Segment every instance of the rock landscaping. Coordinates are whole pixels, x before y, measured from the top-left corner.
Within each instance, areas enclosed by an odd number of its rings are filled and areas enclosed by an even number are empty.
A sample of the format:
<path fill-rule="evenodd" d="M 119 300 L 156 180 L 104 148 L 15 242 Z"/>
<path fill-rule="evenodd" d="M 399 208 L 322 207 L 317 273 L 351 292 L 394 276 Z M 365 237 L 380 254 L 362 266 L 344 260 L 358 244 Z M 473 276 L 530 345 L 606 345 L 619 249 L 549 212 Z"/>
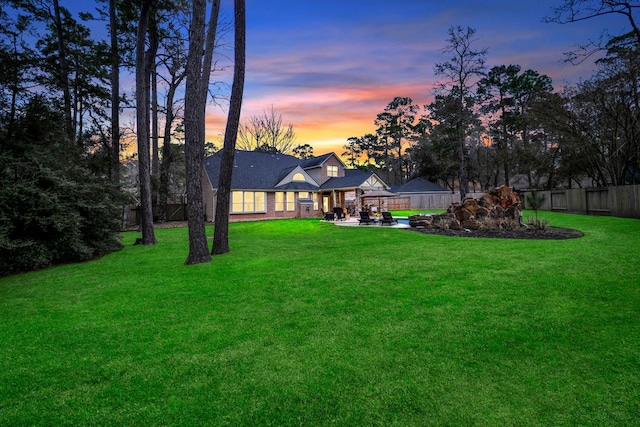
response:
<path fill-rule="evenodd" d="M 522 203 L 516 191 L 511 187 L 504 185 L 487 191 L 478 199 L 467 197 L 460 203 L 454 203 L 448 208 L 446 213 L 430 215 L 422 214 L 409 216 L 409 224 L 413 230 L 425 233 L 469 237 L 486 237 L 532 239 L 560 239 L 580 237 L 582 233 L 575 230 L 547 226 L 543 223 L 536 226 L 528 226 L 522 222 Z"/>

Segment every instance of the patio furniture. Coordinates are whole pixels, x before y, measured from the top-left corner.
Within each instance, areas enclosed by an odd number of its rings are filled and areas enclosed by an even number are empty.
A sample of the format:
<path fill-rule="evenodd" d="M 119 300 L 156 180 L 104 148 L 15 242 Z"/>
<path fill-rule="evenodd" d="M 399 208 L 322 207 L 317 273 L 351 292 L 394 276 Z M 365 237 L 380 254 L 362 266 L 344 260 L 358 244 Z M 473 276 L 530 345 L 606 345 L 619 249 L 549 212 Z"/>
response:
<path fill-rule="evenodd" d="M 344 212 L 343 208 L 339 207 L 334 207 L 333 209 L 335 216 L 336 220 L 346 220 L 346 216 Z"/>
<path fill-rule="evenodd" d="M 326 212 L 322 211 L 324 218 L 325 221 L 334 221 L 335 217 L 335 214 L 332 212 Z"/>
<path fill-rule="evenodd" d="M 366 211 L 362 211 L 360 212 L 359 225 L 366 224 L 375 224 L 375 220 L 370 217 L 368 212 Z"/>
<path fill-rule="evenodd" d="M 390 224 L 394 223 L 398 224 L 398 221 L 392 217 L 391 213 L 387 212 L 382 212 L 382 219 L 381 221 L 382 225 L 387 224 L 392 225 Z"/>

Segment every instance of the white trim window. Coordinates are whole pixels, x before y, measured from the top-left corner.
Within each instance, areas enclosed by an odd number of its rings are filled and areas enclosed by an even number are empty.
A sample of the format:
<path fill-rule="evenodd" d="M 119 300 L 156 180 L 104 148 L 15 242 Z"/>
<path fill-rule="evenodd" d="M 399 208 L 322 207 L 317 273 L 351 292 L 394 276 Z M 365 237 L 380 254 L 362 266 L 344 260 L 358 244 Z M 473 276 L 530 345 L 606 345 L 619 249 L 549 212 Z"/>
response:
<path fill-rule="evenodd" d="M 295 211 L 295 192 L 286 192 L 286 210 L 289 211 Z"/>
<path fill-rule="evenodd" d="M 284 211 L 285 209 L 285 193 L 283 192 L 276 192 L 275 195 L 275 211 L 280 212 Z"/>
<path fill-rule="evenodd" d="M 332 165 L 328 165 L 327 168 L 327 176 L 330 177 L 338 177 L 338 166 Z"/>
<path fill-rule="evenodd" d="M 231 213 L 251 213 L 260 212 L 258 213 L 266 212 L 265 201 L 265 192 L 241 191 L 233 191 L 232 194 Z"/>

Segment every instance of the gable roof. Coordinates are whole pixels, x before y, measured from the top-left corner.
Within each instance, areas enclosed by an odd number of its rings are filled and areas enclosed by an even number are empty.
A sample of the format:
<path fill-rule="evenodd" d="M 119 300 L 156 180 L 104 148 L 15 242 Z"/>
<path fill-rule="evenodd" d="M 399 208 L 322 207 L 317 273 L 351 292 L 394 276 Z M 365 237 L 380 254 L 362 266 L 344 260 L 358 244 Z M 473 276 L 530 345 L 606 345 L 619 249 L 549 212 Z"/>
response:
<path fill-rule="evenodd" d="M 282 154 L 278 154 L 250 151 L 246 151 L 236 150 L 234 157 L 234 167 L 231 188 L 241 190 L 273 190 L 276 185 L 283 179 L 285 175 L 300 164 L 301 160 L 293 156 Z M 218 183 L 222 150 L 221 150 L 205 159 L 204 166 L 210 181 L 213 188 L 218 188 Z"/>
<path fill-rule="evenodd" d="M 345 176 L 330 178 L 320 186 L 306 171 L 321 166 L 328 159 L 333 156 L 339 159 L 333 152 L 306 160 L 302 160 L 290 155 L 248 151 L 236 150 L 234 157 L 234 167 L 231 187 L 235 190 L 253 190 L 276 191 L 296 190 L 305 191 L 332 190 L 360 188 L 371 189 L 382 187 L 388 188 L 384 183 L 375 173 L 354 169 L 344 169 Z M 219 151 L 205 159 L 204 168 L 213 189 L 218 188 L 220 165 L 222 153 Z M 294 181 L 290 178 L 297 171 L 303 172 L 306 181 Z"/>
<path fill-rule="evenodd" d="M 315 157 L 314 157 L 304 160 L 301 161 L 300 166 L 305 169 L 307 169 L 321 166 L 329 157 L 334 156 L 334 153 L 328 153 L 323 155 Z"/>
<path fill-rule="evenodd" d="M 368 172 L 357 169 L 345 169 L 345 177 L 333 177 L 327 180 L 321 187 L 321 189 L 326 190 L 351 189 L 356 188 L 362 188 L 364 187 L 373 189 L 379 187 L 370 187 L 366 186 L 366 182 L 371 178 L 374 178 L 370 181 L 378 181 L 382 184 L 384 188 L 387 188 L 380 178 L 378 178 L 376 174 L 372 172 Z"/>
<path fill-rule="evenodd" d="M 275 187 L 277 190 L 294 190 L 313 191 L 318 189 L 318 185 L 315 181 L 304 169 L 299 166 L 283 170 L 281 175 Z M 296 175 L 302 175 L 305 180 L 296 180 L 294 179 Z"/>
<path fill-rule="evenodd" d="M 448 192 L 450 191 L 444 188 L 439 185 L 420 177 L 418 177 L 404 184 L 397 186 L 392 187 L 392 191 L 395 193 L 413 193 L 436 192 Z"/>

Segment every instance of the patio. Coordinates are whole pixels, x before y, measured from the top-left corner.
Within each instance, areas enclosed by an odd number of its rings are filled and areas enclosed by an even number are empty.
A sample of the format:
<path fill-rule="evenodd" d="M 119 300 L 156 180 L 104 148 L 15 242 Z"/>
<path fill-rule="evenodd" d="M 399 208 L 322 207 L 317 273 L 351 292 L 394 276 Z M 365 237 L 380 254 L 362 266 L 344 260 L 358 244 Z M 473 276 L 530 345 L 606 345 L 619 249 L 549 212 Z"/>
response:
<path fill-rule="evenodd" d="M 374 227 L 397 228 L 406 229 L 410 228 L 408 223 L 408 219 L 404 217 L 393 217 L 398 220 L 398 222 L 390 225 L 382 225 L 382 222 L 378 220 L 373 224 L 369 225 L 360 224 L 358 215 L 350 216 L 348 214 L 346 220 L 340 220 L 328 221 L 323 219 L 320 221 L 333 223 L 338 226 L 349 226 L 370 227 Z"/>

